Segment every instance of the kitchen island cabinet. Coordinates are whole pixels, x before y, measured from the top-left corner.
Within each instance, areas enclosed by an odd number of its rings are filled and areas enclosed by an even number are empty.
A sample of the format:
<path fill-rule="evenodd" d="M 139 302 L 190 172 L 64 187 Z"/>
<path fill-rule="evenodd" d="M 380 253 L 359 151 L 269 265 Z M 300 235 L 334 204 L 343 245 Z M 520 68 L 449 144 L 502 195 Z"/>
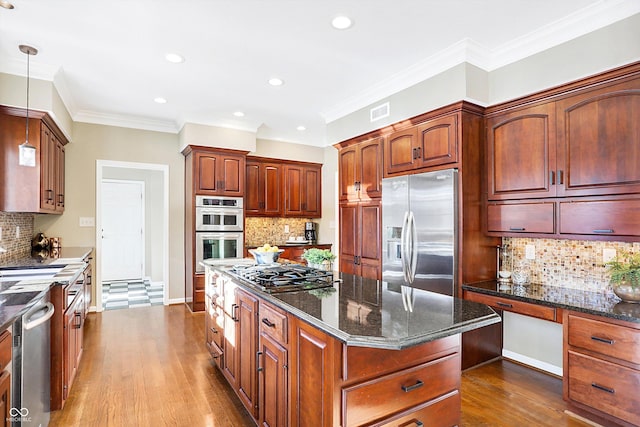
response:
<path fill-rule="evenodd" d="M 342 284 L 337 281 L 331 289 L 270 294 L 252 287 L 250 283 L 227 274 L 224 266 L 205 263 L 207 272 L 206 294 L 208 301 L 215 301 L 220 294 L 237 301 L 233 295 L 219 289 L 220 284 L 252 296 L 257 302 L 258 316 L 241 316 L 239 322 L 226 315 L 223 329 L 225 337 L 237 336 L 237 327 L 245 329 L 243 322 L 252 323 L 258 332 L 257 362 L 253 374 L 259 384 L 257 412 L 249 411 L 260 425 L 278 426 L 395 425 L 402 420 L 416 420 L 426 425 L 447 426 L 458 424 L 460 420 L 460 361 L 461 333 L 499 322 L 499 317 L 488 306 L 395 284 L 339 273 L 339 280 L 360 286 L 355 293 L 352 285 L 343 292 Z M 379 313 L 366 317 L 360 309 L 361 321 L 349 321 L 355 312 L 348 308 L 354 305 Z M 238 355 L 228 355 L 226 345 L 221 356 L 215 351 L 212 356 L 224 359 Z M 237 373 L 231 381 L 236 381 L 234 389 L 239 396 Z M 227 320 L 234 331 L 227 333 Z M 235 366 L 235 371 L 243 375 L 241 367 Z M 214 318 L 207 316 L 208 325 Z"/>

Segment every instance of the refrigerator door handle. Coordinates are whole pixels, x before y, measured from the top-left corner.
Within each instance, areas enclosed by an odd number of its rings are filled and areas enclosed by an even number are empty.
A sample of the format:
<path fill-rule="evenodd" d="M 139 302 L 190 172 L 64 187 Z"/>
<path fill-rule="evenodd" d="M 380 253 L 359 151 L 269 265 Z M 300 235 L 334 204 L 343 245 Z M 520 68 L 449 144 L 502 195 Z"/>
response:
<path fill-rule="evenodd" d="M 415 280 L 418 252 L 417 248 L 418 240 L 416 223 L 415 218 L 413 211 L 410 211 L 409 216 L 409 225 L 410 235 L 408 240 L 410 240 L 410 257 L 407 261 L 409 268 L 409 278 L 411 284 Z"/>
<path fill-rule="evenodd" d="M 401 261 L 404 280 L 407 282 L 409 281 L 408 268 L 408 259 L 407 242 L 408 234 L 409 212 L 405 211 L 402 228 L 400 242 L 401 240 Z"/>

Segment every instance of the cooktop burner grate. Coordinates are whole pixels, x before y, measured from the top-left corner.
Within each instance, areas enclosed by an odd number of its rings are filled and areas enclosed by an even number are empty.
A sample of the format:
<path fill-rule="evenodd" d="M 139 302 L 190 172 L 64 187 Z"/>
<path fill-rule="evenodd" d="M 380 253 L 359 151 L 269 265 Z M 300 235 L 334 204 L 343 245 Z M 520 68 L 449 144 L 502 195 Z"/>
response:
<path fill-rule="evenodd" d="M 332 287 L 334 282 L 333 276 L 333 272 L 316 269 L 300 265 L 293 265 L 289 264 L 285 265 L 275 263 L 275 264 L 252 265 L 248 266 L 241 265 L 235 266 L 230 271 L 232 275 L 241 278 L 264 291 L 269 293 L 282 292 L 289 292 Z"/>

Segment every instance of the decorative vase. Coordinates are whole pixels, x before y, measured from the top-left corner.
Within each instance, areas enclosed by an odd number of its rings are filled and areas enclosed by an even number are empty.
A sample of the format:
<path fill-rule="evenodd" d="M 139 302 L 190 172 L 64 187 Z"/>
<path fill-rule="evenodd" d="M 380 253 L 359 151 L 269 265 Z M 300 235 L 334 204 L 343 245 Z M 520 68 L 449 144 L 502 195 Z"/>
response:
<path fill-rule="evenodd" d="M 636 284 L 634 287 L 631 282 L 625 281 L 620 281 L 622 282 L 611 283 L 614 294 L 619 297 L 622 301 L 630 303 L 640 303 L 640 285 Z"/>

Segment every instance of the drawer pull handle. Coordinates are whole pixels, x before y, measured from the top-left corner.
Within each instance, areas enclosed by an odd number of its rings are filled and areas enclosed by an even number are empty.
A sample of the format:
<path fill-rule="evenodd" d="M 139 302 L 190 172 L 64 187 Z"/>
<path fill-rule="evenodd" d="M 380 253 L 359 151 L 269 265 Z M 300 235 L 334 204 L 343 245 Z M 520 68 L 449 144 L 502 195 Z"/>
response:
<path fill-rule="evenodd" d="M 612 229 L 596 229 L 591 231 L 594 233 L 601 234 L 609 234 L 614 233 L 614 230 Z"/>
<path fill-rule="evenodd" d="M 262 321 L 262 323 L 266 325 L 266 326 L 271 328 L 275 328 L 275 323 L 270 322 L 267 318 L 263 318 Z"/>
<path fill-rule="evenodd" d="M 414 421 L 416 426 L 419 427 L 423 427 L 424 425 L 421 421 L 417 420 L 415 421 Z"/>
<path fill-rule="evenodd" d="M 591 384 L 591 386 L 597 389 L 613 394 L 615 394 L 615 389 L 614 389 L 600 385 L 594 382 L 594 383 Z"/>
<path fill-rule="evenodd" d="M 510 227 L 510 231 L 525 231 L 525 228 L 523 227 Z"/>
<path fill-rule="evenodd" d="M 424 384 L 422 381 L 418 380 L 417 381 L 414 385 L 408 386 L 401 386 L 402 390 L 405 392 L 409 392 L 413 390 L 417 389 L 423 386 Z"/>
<path fill-rule="evenodd" d="M 256 366 L 257 372 L 259 372 L 263 371 L 263 369 L 260 365 L 260 357 L 263 353 L 261 351 L 257 351 L 256 354 Z"/>
<path fill-rule="evenodd" d="M 212 333 L 217 334 L 218 332 L 215 328 L 211 327 L 213 328 L 210 328 Z"/>
<path fill-rule="evenodd" d="M 603 338 L 595 336 L 591 336 L 591 338 L 592 340 L 607 344 L 612 345 L 613 345 L 615 341 L 610 339 Z"/>
<path fill-rule="evenodd" d="M 512 304 L 500 302 L 497 302 L 496 304 L 501 307 L 509 308 L 513 308 Z"/>

